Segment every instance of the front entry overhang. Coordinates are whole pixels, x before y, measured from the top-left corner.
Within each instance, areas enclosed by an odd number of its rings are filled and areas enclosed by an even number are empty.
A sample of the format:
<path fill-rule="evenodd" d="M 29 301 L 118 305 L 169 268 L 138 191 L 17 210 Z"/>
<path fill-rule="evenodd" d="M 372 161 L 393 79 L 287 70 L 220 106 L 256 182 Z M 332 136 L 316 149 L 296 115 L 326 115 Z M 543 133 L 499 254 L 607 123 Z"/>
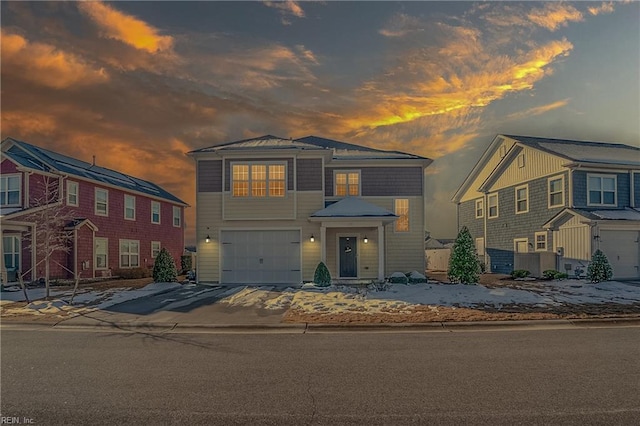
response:
<path fill-rule="evenodd" d="M 377 228 L 378 236 L 378 280 L 383 282 L 385 274 L 385 226 L 396 221 L 399 217 L 391 212 L 383 208 L 363 200 L 357 197 L 347 197 L 324 208 L 310 215 L 309 222 L 320 222 L 321 260 L 326 264 L 326 228 L 333 228 L 353 229 L 362 228 Z"/>

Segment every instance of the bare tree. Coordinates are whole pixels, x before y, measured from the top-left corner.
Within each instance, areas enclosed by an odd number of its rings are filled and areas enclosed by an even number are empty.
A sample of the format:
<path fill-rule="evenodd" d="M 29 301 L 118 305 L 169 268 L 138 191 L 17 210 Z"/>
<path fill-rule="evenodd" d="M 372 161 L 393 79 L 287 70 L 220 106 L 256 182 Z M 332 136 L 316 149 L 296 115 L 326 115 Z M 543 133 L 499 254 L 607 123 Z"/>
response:
<path fill-rule="evenodd" d="M 50 282 L 51 262 L 54 262 L 64 269 L 72 273 L 77 274 L 58 262 L 55 257 L 59 253 L 70 253 L 73 237 L 73 232 L 66 229 L 68 224 L 74 220 L 74 212 L 68 209 L 63 202 L 61 190 L 61 178 L 45 175 L 40 183 L 41 189 L 30 201 L 30 213 L 26 216 L 30 222 L 34 223 L 34 227 L 27 235 L 30 241 L 27 247 L 35 250 L 38 260 L 36 267 L 44 262 L 44 275 L 46 291 L 46 297 L 50 298 Z M 35 269 L 31 276 L 37 276 Z"/>

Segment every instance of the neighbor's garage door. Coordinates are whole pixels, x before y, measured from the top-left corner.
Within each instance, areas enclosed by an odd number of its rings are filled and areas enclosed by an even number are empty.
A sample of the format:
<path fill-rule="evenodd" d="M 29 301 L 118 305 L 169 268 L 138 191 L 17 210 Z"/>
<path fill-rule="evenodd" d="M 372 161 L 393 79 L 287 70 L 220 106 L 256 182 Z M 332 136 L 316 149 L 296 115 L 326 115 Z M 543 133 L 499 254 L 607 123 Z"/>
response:
<path fill-rule="evenodd" d="M 250 284 L 301 283 L 300 250 L 300 232 L 293 230 L 252 230 L 250 231 L 222 231 L 221 239 L 222 243 L 222 283 L 245 283 Z"/>
<path fill-rule="evenodd" d="M 640 264 L 639 266 L 640 253 L 639 232 L 627 230 L 600 230 L 600 241 L 599 245 L 600 249 L 607 257 L 613 269 L 613 274 L 615 279 L 635 278 L 640 278 Z"/>

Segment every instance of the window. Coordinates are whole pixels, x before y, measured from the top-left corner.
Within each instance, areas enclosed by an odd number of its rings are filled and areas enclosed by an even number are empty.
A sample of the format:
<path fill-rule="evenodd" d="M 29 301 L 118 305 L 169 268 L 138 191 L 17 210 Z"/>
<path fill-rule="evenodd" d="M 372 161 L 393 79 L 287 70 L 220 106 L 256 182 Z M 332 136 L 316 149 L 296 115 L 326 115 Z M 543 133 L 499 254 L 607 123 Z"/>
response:
<path fill-rule="evenodd" d="M 15 175 L 8 175 L 0 177 L 0 205 L 5 206 L 19 206 L 21 198 L 21 177 L 20 173 Z"/>
<path fill-rule="evenodd" d="M 131 268 L 140 266 L 139 261 L 139 240 L 120 240 L 120 268 Z"/>
<path fill-rule="evenodd" d="M 79 204 L 78 191 L 78 182 L 68 181 L 66 186 L 67 190 L 67 205 L 72 206 L 78 206 Z"/>
<path fill-rule="evenodd" d="M 484 199 L 479 199 L 475 201 L 475 218 L 480 218 L 484 217 Z"/>
<path fill-rule="evenodd" d="M 253 164 L 232 164 L 232 195 L 235 197 L 253 197 L 257 198 L 272 197 L 284 197 L 286 190 L 286 169 L 285 164 L 278 164 L 257 163 Z"/>
<path fill-rule="evenodd" d="M 514 242 L 514 252 L 517 253 L 528 253 L 529 251 L 529 247 L 528 238 L 517 238 L 513 240 Z"/>
<path fill-rule="evenodd" d="M 499 194 L 495 193 L 493 194 L 489 194 L 488 197 L 488 218 L 497 218 L 499 213 L 498 208 L 498 195 Z"/>
<path fill-rule="evenodd" d="M 506 156 L 507 148 L 504 144 L 499 147 L 499 152 L 500 158 L 504 158 Z"/>
<path fill-rule="evenodd" d="M 409 225 L 409 199 L 396 199 L 394 209 L 395 207 L 395 214 L 399 217 L 395 223 L 395 232 L 408 232 L 410 228 Z"/>
<path fill-rule="evenodd" d="M 180 227 L 181 225 L 181 211 L 180 207 L 177 206 L 173 206 L 173 226 L 176 227 Z"/>
<path fill-rule="evenodd" d="M 564 176 L 556 177 L 548 179 L 548 195 L 549 193 L 548 206 L 549 208 L 554 207 L 564 206 Z"/>
<path fill-rule="evenodd" d="M 152 258 L 156 258 L 160 252 L 161 248 L 161 243 L 158 241 L 152 241 L 151 244 L 151 254 Z"/>
<path fill-rule="evenodd" d="M 616 205 L 616 195 L 617 177 L 615 176 L 599 175 L 588 175 L 588 180 L 587 184 L 588 188 L 588 205 L 603 205 L 612 206 Z"/>
<path fill-rule="evenodd" d="M 528 212 L 528 185 L 522 185 L 524 186 L 519 186 L 515 188 L 515 208 L 516 214 L 524 213 Z"/>
<path fill-rule="evenodd" d="M 4 259 L 4 264 L 5 268 L 10 269 L 20 270 L 20 239 L 15 236 L 3 236 L 2 239 Z"/>
<path fill-rule="evenodd" d="M 151 201 L 151 223 L 158 224 L 162 223 L 161 222 L 160 209 L 160 203 L 155 201 Z"/>
<path fill-rule="evenodd" d="M 134 196 L 129 195 L 125 194 L 124 197 L 124 218 L 128 220 L 135 220 L 135 208 L 136 200 Z"/>
<path fill-rule="evenodd" d="M 484 243 L 484 237 L 478 237 L 480 238 L 476 238 L 475 241 L 476 251 L 478 255 L 484 255 L 485 248 Z"/>
<path fill-rule="evenodd" d="M 95 191 L 95 214 L 102 216 L 108 216 L 108 192 L 106 189 L 96 188 Z"/>
<path fill-rule="evenodd" d="M 360 195 L 360 171 L 348 171 L 344 172 L 340 172 L 335 172 L 334 178 L 335 184 L 335 190 L 334 194 L 339 197 L 354 196 Z"/>
<path fill-rule="evenodd" d="M 535 235 L 535 250 L 538 251 L 547 251 L 547 232 L 536 232 Z"/>
<path fill-rule="evenodd" d="M 107 269 L 108 265 L 108 238 L 95 238 L 95 269 Z"/>
<path fill-rule="evenodd" d="M 517 158 L 517 163 L 519 168 L 524 168 L 525 166 L 525 157 L 524 153 L 520 154 L 519 154 Z"/>

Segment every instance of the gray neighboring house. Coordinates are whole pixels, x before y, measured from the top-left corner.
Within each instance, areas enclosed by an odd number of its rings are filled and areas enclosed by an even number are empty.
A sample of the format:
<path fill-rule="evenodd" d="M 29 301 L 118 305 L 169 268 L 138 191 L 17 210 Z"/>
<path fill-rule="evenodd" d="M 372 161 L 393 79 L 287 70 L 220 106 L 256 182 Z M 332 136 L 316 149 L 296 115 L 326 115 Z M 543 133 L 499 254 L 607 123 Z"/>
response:
<path fill-rule="evenodd" d="M 577 268 L 585 271 L 593 253 L 598 247 L 606 254 L 612 266 L 615 279 L 640 279 L 640 148 L 622 144 L 555 139 L 510 135 L 497 135 L 453 197 L 456 204 L 459 227 L 466 225 L 475 239 L 478 254 L 487 266 L 487 272 L 509 273 L 516 269 L 527 269 L 538 276 L 546 269 L 556 269 L 574 275 Z"/>
<path fill-rule="evenodd" d="M 311 281 L 318 263 L 323 260 L 334 278 L 341 281 L 383 279 L 390 273 L 425 269 L 424 246 L 424 170 L 433 160 L 404 152 L 380 150 L 353 144 L 312 136 L 296 139 L 288 139 L 268 135 L 260 137 L 216 145 L 190 152 L 196 163 L 196 198 L 197 280 L 203 283 L 279 283 L 294 284 Z"/>

